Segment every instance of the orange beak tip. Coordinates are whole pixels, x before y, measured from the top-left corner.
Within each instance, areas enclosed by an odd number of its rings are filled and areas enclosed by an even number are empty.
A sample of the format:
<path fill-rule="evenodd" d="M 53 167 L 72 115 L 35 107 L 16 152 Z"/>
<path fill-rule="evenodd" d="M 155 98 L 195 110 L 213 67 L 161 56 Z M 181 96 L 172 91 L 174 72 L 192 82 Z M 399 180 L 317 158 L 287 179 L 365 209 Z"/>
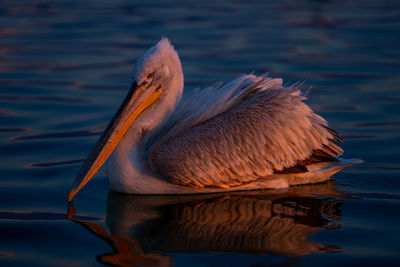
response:
<path fill-rule="evenodd" d="M 75 192 L 74 190 L 70 190 L 70 192 L 68 194 L 68 202 L 71 202 L 76 193 Z"/>

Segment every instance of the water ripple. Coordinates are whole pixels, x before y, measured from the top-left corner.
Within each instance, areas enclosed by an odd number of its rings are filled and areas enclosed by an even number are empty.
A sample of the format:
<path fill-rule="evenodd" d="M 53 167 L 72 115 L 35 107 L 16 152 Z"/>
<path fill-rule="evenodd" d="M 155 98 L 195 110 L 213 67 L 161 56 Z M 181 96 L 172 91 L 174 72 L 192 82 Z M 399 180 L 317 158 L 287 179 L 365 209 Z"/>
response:
<path fill-rule="evenodd" d="M 56 161 L 43 162 L 31 163 L 26 166 L 28 168 L 39 168 L 52 167 L 68 165 L 69 165 L 82 162 L 86 159 L 76 159 L 72 160 Z"/>
<path fill-rule="evenodd" d="M 394 121 L 384 122 L 380 121 L 379 122 L 375 122 L 357 123 L 352 125 L 355 127 L 383 127 L 394 126 L 398 126 L 400 125 L 400 121 Z"/>
<path fill-rule="evenodd" d="M 354 196 L 357 196 L 363 198 L 377 199 L 384 200 L 400 200 L 400 195 L 396 194 L 384 193 L 368 193 L 370 192 L 364 193 L 358 193 L 352 192 L 353 197 Z"/>
<path fill-rule="evenodd" d="M 36 140 L 57 139 L 76 138 L 92 136 L 96 136 L 100 134 L 101 134 L 102 131 L 101 131 L 89 129 L 85 130 L 69 131 L 60 132 L 56 132 L 46 133 L 34 135 L 19 136 L 10 138 L 9 141 L 19 141 Z"/>
<path fill-rule="evenodd" d="M 374 139 L 378 137 L 370 134 L 349 134 L 347 135 L 342 135 L 343 139 L 352 139 L 356 140 L 365 139 Z"/>
<path fill-rule="evenodd" d="M 30 131 L 30 129 L 25 127 L 0 127 L 0 133 L 3 132 L 25 132 Z"/>
<path fill-rule="evenodd" d="M 3 109 L 0 109 L 0 115 L 11 116 L 15 116 L 18 114 L 15 112 Z"/>
<path fill-rule="evenodd" d="M 65 213 L 61 213 L 46 211 L 5 211 L 1 211 L 0 209 L 0 221 L 63 221 L 67 219 L 67 215 Z M 80 214 L 81 217 L 89 220 L 100 221 L 104 220 L 104 218 L 102 217 L 83 215 Z"/>
<path fill-rule="evenodd" d="M 93 101 L 87 98 L 76 97 L 56 96 L 47 95 L 43 96 L 35 96 L 23 95 L 25 96 L 17 95 L 0 95 L 0 101 L 11 102 L 57 102 L 78 103 L 88 103 L 93 102 Z"/>

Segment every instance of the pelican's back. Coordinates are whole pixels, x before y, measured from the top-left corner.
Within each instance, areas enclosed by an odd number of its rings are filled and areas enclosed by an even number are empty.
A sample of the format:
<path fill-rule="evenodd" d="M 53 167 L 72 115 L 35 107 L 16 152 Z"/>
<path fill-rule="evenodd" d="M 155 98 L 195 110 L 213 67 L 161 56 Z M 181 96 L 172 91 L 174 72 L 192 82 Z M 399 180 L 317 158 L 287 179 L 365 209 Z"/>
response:
<path fill-rule="evenodd" d="M 209 187 L 230 188 L 253 182 L 263 177 L 276 173 L 307 171 L 306 165 L 315 161 L 332 160 L 343 152 L 336 142 L 341 140 L 337 133 L 329 127 L 326 121 L 311 110 L 303 101 L 305 98 L 296 87 L 283 87 L 278 84 L 268 85 L 264 78 L 252 76 L 255 78 L 243 88 L 235 89 L 240 91 L 231 101 L 219 102 L 214 97 L 229 99 L 226 94 L 236 95 L 225 88 L 224 94 L 210 93 L 219 91 L 214 88 L 208 88 L 209 94 L 220 106 L 212 105 L 207 106 L 211 99 L 203 100 L 203 109 L 187 111 L 185 115 L 189 120 L 181 118 L 175 122 L 163 139 L 159 140 L 152 150 L 149 156 L 150 167 L 159 175 L 176 184 L 195 187 Z M 196 98 L 192 96 L 192 101 L 202 101 L 200 97 Z M 181 105 L 188 105 L 186 98 Z M 234 88 L 235 84 L 230 86 Z"/>

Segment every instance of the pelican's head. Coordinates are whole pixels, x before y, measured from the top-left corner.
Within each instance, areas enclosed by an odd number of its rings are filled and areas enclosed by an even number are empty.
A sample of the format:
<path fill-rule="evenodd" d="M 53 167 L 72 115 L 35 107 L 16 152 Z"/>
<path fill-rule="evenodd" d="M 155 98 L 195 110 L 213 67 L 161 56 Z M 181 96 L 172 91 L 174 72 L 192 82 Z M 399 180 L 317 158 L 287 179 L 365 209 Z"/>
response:
<path fill-rule="evenodd" d="M 134 70 L 134 80 L 138 85 L 143 84 L 148 84 L 153 83 L 158 84 L 164 87 L 164 89 L 169 88 L 168 93 L 176 92 L 181 93 L 183 88 L 183 75 L 180 60 L 178 54 L 167 38 L 162 38 L 158 43 L 149 49 L 137 61 Z"/>
<path fill-rule="evenodd" d="M 132 86 L 128 94 L 117 112 L 100 139 L 84 163 L 74 181 L 68 197 L 70 202 L 78 192 L 94 175 L 107 159 L 129 129 L 140 132 L 145 132 L 154 128 L 162 122 L 168 114 L 172 112 L 183 91 L 183 74 L 178 54 L 168 39 L 162 38 L 159 42 L 139 58 L 135 66 Z"/>

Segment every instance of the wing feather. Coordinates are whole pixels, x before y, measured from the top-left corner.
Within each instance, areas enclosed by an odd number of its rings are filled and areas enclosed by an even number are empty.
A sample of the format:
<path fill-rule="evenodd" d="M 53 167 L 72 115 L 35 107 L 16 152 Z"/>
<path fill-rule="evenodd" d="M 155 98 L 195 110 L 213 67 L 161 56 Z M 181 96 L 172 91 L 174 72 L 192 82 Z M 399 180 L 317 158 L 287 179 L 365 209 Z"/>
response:
<path fill-rule="evenodd" d="M 303 102 L 305 98 L 296 87 L 282 87 L 280 82 L 269 79 L 264 76 L 258 77 L 253 75 L 239 78 L 228 84 L 217 84 L 209 88 L 204 92 L 198 92 L 197 98 L 192 99 L 192 106 L 187 99 L 178 109 L 175 115 L 171 120 L 176 122 L 170 124 L 165 135 L 151 150 L 149 161 L 151 168 L 160 175 L 176 184 L 197 187 L 230 187 L 245 184 L 275 172 L 304 171 L 307 160 L 312 161 L 318 158 L 323 159 L 340 155 L 344 151 L 336 144 L 342 140 L 336 131 L 332 130 L 324 119 L 316 114 Z"/>

